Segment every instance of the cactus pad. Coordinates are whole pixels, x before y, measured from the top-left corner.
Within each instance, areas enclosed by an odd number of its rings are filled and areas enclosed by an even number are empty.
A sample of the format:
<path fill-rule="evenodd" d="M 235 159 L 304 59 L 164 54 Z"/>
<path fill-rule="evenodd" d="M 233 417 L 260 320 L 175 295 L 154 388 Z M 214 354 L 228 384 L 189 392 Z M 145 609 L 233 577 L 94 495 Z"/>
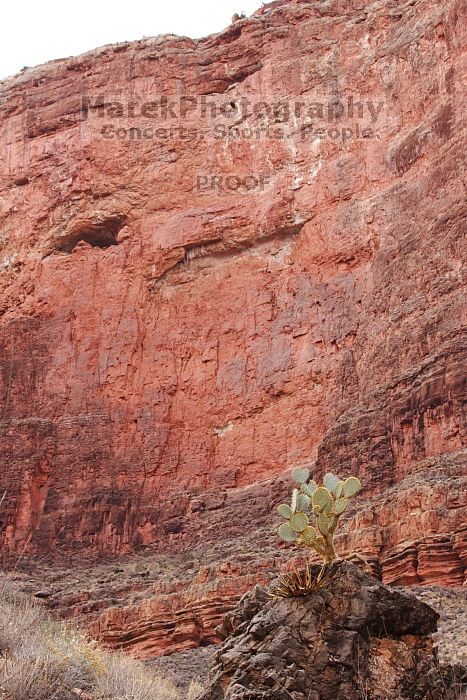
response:
<path fill-rule="evenodd" d="M 307 546 L 312 545 L 315 541 L 318 535 L 318 534 L 315 528 L 311 526 L 308 526 L 301 532 L 300 537 L 303 543 Z"/>
<path fill-rule="evenodd" d="M 339 482 L 336 487 L 334 493 L 336 499 L 341 498 L 343 494 L 343 490 L 344 482 L 341 480 L 339 480 Z"/>
<path fill-rule="evenodd" d="M 348 499 L 344 498 L 338 498 L 334 503 L 332 509 L 332 513 L 337 516 L 339 516 L 343 514 L 347 508 L 349 503 Z"/>
<path fill-rule="evenodd" d="M 331 520 L 326 513 L 321 513 L 318 518 L 318 527 L 322 535 L 324 535 L 324 536 L 328 534 L 331 526 Z"/>
<path fill-rule="evenodd" d="M 303 483 L 301 487 L 302 492 L 310 497 L 312 497 L 314 493 L 317 489 L 318 487 L 316 481 L 312 480 L 311 481 L 307 483 Z"/>
<path fill-rule="evenodd" d="M 354 477 L 350 477 L 345 480 L 343 488 L 343 493 L 346 498 L 351 497 L 355 495 L 359 492 L 361 488 L 361 484 L 358 478 Z"/>
<path fill-rule="evenodd" d="M 282 504 L 278 506 L 277 510 L 280 516 L 287 520 L 291 517 L 292 513 L 292 511 L 289 505 L 285 504 Z"/>
<path fill-rule="evenodd" d="M 291 505 L 291 509 L 293 513 L 297 510 L 298 500 L 299 491 L 295 488 L 292 493 Z"/>
<path fill-rule="evenodd" d="M 323 555 L 325 550 L 326 544 L 325 540 L 322 536 L 318 536 L 316 540 L 313 545 L 317 552 Z"/>
<path fill-rule="evenodd" d="M 293 513 L 289 521 L 289 525 L 292 530 L 297 533 L 301 533 L 309 524 L 309 520 L 306 514 L 301 512 L 297 512 Z"/>
<path fill-rule="evenodd" d="M 336 488 L 340 481 L 338 477 L 331 473 L 327 473 L 324 478 L 323 483 L 325 488 L 327 488 L 330 493 L 334 494 Z"/>
<path fill-rule="evenodd" d="M 306 468 L 297 468 L 293 470 L 292 475 L 293 480 L 298 483 L 302 484 L 306 482 L 309 478 L 310 474 L 308 469 Z"/>
<path fill-rule="evenodd" d="M 283 523 L 280 527 L 278 533 L 281 539 L 287 542 L 294 542 L 297 538 L 297 534 L 293 531 L 288 523 Z"/>
<path fill-rule="evenodd" d="M 322 509 L 332 504 L 332 497 L 330 493 L 327 489 L 323 487 L 319 487 L 315 492 L 312 497 L 313 506 L 318 506 Z"/>
<path fill-rule="evenodd" d="M 310 497 L 302 493 L 300 493 L 297 498 L 297 509 L 300 511 L 306 511 L 309 509 L 311 500 Z"/>

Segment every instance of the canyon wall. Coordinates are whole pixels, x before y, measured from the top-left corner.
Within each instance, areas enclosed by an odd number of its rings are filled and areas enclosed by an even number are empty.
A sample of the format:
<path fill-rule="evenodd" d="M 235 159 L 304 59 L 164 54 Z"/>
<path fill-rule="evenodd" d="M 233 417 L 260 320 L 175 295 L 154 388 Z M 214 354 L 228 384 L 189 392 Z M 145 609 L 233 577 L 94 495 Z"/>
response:
<path fill-rule="evenodd" d="M 345 520 L 339 548 L 367 555 L 387 582 L 462 585 L 467 557 L 465 518 L 465 420 L 462 413 L 465 381 L 465 132 L 463 96 L 466 7 L 463 1 L 277 0 L 219 34 L 197 41 L 170 35 L 108 47 L 32 69 L 0 83 L 0 493 L 7 492 L 0 515 L 2 556 L 105 557 L 141 551 L 170 554 L 196 549 L 205 553 L 271 527 L 274 507 L 286 491 L 291 467 L 307 464 L 318 478 L 328 469 L 359 476 L 365 487 Z M 216 568 L 218 596 L 189 582 L 183 598 L 162 603 L 164 643 L 140 629 L 156 611 L 115 609 L 92 621 L 101 633 L 122 641 L 135 619 L 143 655 L 181 647 L 167 630 L 175 611 L 188 606 L 186 639 L 196 639 L 196 624 L 209 630 L 196 641 L 212 641 L 213 622 L 249 585 L 264 563 L 257 549 L 240 573 Z"/>

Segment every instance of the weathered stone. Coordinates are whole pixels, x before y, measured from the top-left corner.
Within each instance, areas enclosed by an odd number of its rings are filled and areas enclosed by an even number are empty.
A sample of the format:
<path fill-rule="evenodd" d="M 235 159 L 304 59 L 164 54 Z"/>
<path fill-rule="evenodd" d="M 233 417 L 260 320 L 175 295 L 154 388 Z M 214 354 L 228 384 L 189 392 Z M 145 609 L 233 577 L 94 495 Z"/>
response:
<path fill-rule="evenodd" d="M 291 697 L 304 700 L 313 697 L 322 700 L 360 700 L 364 697 L 380 700 L 430 700 L 455 697 L 467 680 L 466 669 L 439 666 L 432 648 L 431 635 L 436 629 L 438 615 L 434 610 L 413 596 L 388 588 L 347 562 L 338 561 L 332 564 L 327 582 L 320 591 L 298 598 L 271 600 L 264 589 L 257 587 L 243 598 L 235 610 L 227 616 L 222 626 L 227 636 L 217 653 L 207 687 L 199 700 L 284 700 Z"/>

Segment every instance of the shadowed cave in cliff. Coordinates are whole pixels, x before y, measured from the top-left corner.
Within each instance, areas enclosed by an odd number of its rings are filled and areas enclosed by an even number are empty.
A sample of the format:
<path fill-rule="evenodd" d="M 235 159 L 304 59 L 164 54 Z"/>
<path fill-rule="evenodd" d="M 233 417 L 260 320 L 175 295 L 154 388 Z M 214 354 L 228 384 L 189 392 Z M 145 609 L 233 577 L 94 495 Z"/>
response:
<path fill-rule="evenodd" d="M 85 226 L 75 231 L 71 234 L 61 239 L 58 243 L 56 250 L 63 253 L 72 253 L 73 251 L 80 242 L 84 242 L 96 248 L 104 249 L 118 244 L 117 237 L 119 232 L 125 224 L 126 217 L 120 215 L 116 215 L 99 222 Z"/>

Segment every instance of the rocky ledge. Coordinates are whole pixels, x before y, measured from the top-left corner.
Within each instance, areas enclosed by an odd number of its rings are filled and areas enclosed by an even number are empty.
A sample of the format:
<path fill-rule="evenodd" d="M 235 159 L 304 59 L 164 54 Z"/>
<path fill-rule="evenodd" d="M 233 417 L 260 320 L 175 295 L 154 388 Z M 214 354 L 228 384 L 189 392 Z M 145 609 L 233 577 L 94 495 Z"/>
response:
<path fill-rule="evenodd" d="M 436 658 L 431 637 L 437 628 L 438 614 L 429 606 L 411 595 L 385 586 L 349 562 L 337 561 L 330 566 L 324 586 L 316 592 L 303 597 L 272 599 L 266 590 L 259 586 L 243 597 L 236 609 L 226 616 L 219 632 L 226 638 L 217 653 L 207 687 L 200 700 L 371 700 L 435 700 L 461 697 L 465 689 L 466 669 L 460 666 L 441 666 Z"/>

